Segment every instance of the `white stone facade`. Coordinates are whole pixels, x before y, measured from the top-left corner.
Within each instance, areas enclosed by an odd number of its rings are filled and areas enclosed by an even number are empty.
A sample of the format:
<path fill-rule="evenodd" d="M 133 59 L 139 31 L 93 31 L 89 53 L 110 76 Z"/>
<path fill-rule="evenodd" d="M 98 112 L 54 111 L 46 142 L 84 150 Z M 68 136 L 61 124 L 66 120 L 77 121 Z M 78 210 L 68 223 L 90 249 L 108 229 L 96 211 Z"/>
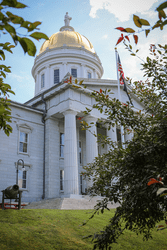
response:
<path fill-rule="evenodd" d="M 88 124 L 95 122 L 91 129 L 92 133 L 88 131 L 82 131 L 80 125 L 79 117 L 83 117 L 83 112 L 86 107 L 91 108 L 95 101 L 89 94 L 92 90 L 106 89 L 109 88 L 113 93 L 110 97 L 118 98 L 118 90 L 117 81 L 101 79 L 103 73 L 103 69 L 100 60 L 94 51 L 91 43 L 78 33 L 75 33 L 71 26 L 66 26 L 61 28 L 59 32 L 52 36 L 50 41 L 46 41 L 42 47 L 39 55 L 36 57 L 32 71 L 35 82 L 35 96 L 23 105 L 15 102 L 11 102 L 12 116 L 12 123 L 13 133 L 8 137 L 0 130 L 0 191 L 16 183 L 16 173 L 17 163 L 20 158 L 25 162 L 25 171 L 23 174 L 19 165 L 20 183 L 23 192 L 23 201 L 36 201 L 44 198 L 67 197 L 73 195 L 77 196 L 85 192 L 91 182 L 88 183 L 81 177 L 82 167 L 88 163 L 92 162 L 95 157 L 105 152 L 109 149 L 107 146 L 103 148 L 97 143 L 97 138 L 91 135 L 101 133 L 107 135 L 114 141 L 118 140 L 116 127 L 109 131 L 105 128 L 101 129 L 96 126 L 98 118 L 106 119 L 105 114 L 101 114 L 96 110 L 92 110 L 91 115 L 84 117 Z M 74 69 L 73 73 L 77 74 L 77 80 L 83 80 L 88 89 L 81 88 L 77 89 L 67 82 L 62 80 L 67 73 L 72 73 L 71 69 Z M 133 102 L 135 109 L 142 109 L 140 102 L 134 96 Z M 121 88 L 121 97 L 123 102 L 129 101 L 126 94 Z M 58 44 L 60 36 L 64 35 L 66 44 Z M 126 135 L 126 139 L 129 140 L 131 135 Z M 54 84 L 58 78 L 59 82 Z M 53 70 L 59 69 L 58 72 Z M 47 112 L 45 115 L 45 108 Z M 75 74 L 73 80 L 75 79 Z"/>

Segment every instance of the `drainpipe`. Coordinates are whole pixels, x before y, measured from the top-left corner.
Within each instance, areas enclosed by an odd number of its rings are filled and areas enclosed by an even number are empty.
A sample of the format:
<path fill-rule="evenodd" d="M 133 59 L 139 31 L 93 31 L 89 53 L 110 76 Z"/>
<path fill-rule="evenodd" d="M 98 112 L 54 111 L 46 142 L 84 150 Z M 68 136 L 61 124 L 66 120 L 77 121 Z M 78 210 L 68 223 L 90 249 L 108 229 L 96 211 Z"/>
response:
<path fill-rule="evenodd" d="M 45 199 L 45 142 L 46 126 L 45 120 L 47 113 L 47 105 L 44 99 L 44 94 L 42 94 L 42 102 L 44 103 L 45 107 L 42 118 L 42 123 L 44 123 L 44 140 L 43 155 L 43 192 L 42 199 Z"/>

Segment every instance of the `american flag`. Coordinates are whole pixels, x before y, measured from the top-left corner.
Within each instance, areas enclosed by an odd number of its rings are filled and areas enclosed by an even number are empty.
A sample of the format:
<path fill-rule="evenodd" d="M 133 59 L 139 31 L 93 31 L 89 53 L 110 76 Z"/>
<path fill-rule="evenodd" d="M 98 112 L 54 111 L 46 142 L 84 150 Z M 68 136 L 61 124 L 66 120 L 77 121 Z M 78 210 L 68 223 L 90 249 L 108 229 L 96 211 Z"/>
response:
<path fill-rule="evenodd" d="M 123 85 L 125 84 L 124 75 L 123 69 L 121 63 L 120 58 L 118 53 L 118 66 L 119 78 L 120 84 Z"/>
<path fill-rule="evenodd" d="M 117 69 L 118 67 L 119 79 L 120 85 L 123 85 L 123 89 L 127 94 L 128 97 L 131 104 L 132 106 L 133 104 L 129 95 L 127 89 L 125 81 L 124 73 L 123 70 L 120 59 L 118 52 L 117 51 L 117 56 L 118 54 L 117 59 L 118 66 Z"/>

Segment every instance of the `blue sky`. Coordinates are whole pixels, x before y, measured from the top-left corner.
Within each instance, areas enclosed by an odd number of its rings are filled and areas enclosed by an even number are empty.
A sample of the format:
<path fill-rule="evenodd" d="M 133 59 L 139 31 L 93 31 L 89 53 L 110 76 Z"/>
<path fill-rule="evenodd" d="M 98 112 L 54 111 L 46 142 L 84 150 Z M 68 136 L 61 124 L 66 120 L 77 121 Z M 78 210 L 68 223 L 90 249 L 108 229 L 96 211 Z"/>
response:
<path fill-rule="evenodd" d="M 29 6 L 23 10 L 14 11 L 10 9 L 14 13 L 24 17 L 25 19 L 33 22 L 37 20 L 43 22 L 40 26 L 40 31 L 46 33 L 49 37 L 54 33 L 58 32 L 60 28 L 64 25 L 64 16 L 67 11 L 72 19 L 70 24 L 75 30 L 89 39 L 93 45 L 102 63 L 104 70 L 104 74 L 102 78 L 107 79 L 116 79 L 115 45 L 121 33 L 114 28 L 119 26 L 126 27 L 130 27 L 135 28 L 132 20 L 133 18 L 133 14 L 135 14 L 142 18 L 149 19 L 151 24 L 154 24 L 158 14 L 154 11 L 157 6 L 165 0 L 139 0 L 78 0 L 22 0 L 21 2 Z M 15 96 L 11 96 L 11 100 L 23 103 L 25 102 L 34 96 L 34 80 L 31 74 L 31 69 L 34 62 L 34 58 L 24 54 L 19 44 L 13 51 L 12 55 L 8 54 L 5 64 L 12 67 L 12 73 L 7 76 L 6 82 L 10 84 L 15 92 Z M 120 56 L 125 75 L 130 77 L 136 80 L 140 80 L 142 77 L 140 62 L 136 57 L 132 57 L 122 44 L 117 47 Z M 164 44 L 167 40 L 167 28 L 165 27 L 163 32 L 156 29 L 148 35 L 147 40 L 144 34 L 140 33 L 138 46 L 134 49 L 140 48 L 139 55 L 144 59 L 148 53 L 149 44 L 154 43 L 159 43 Z M 37 55 L 44 40 L 39 41 L 41 42 L 35 41 L 37 49 Z M 0 38 L 3 41 L 13 41 L 6 35 Z M 22 33 L 22 29 L 17 31 Z"/>

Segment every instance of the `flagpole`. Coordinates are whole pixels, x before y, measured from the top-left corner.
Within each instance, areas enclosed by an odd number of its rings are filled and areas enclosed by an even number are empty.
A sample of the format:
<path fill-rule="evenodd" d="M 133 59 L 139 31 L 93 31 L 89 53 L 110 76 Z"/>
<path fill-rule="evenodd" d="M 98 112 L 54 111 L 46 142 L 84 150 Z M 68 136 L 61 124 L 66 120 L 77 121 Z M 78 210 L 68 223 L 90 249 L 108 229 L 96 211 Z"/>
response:
<path fill-rule="evenodd" d="M 119 74 L 118 67 L 118 55 L 117 48 L 115 48 L 116 63 L 117 76 L 118 90 L 118 98 L 121 103 L 121 99 L 120 86 Z M 122 147 L 125 148 L 125 145 L 123 145 L 124 141 L 125 143 L 124 136 L 124 131 L 123 126 L 120 126 L 121 130 L 121 138 L 122 142 Z"/>
<path fill-rule="evenodd" d="M 121 103 L 121 99 L 120 88 L 120 84 L 119 77 L 118 64 L 118 57 L 117 48 L 115 48 L 116 64 L 117 76 L 118 90 L 118 98 L 120 101 Z"/>

